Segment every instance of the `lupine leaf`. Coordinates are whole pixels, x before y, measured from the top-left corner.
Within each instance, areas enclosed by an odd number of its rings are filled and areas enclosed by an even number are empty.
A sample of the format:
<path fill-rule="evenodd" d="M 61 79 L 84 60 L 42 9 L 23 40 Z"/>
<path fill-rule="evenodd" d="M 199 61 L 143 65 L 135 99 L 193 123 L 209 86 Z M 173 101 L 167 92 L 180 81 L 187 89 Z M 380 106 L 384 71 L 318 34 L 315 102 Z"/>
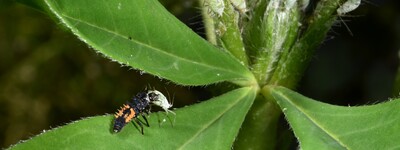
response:
<path fill-rule="evenodd" d="M 46 3 L 52 12 L 82 40 L 98 51 L 111 59 L 120 63 L 177 83 L 185 85 L 201 85 L 224 81 L 229 81 L 246 85 L 254 79 L 250 71 L 231 55 L 224 51 L 215 47 L 200 37 L 185 25 L 168 12 L 157 0 L 141 0 L 101 1 L 95 1 L 83 0 L 79 1 L 59 0 L 45 0 Z"/>
<path fill-rule="evenodd" d="M 400 148 L 399 140 L 400 140 L 400 126 L 400 111 L 397 110 L 400 106 L 400 100 L 396 99 L 388 102 L 367 106 L 360 106 L 352 107 L 331 105 L 313 100 L 283 87 L 275 87 L 271 86 L 263 89 L 264 95 L 272 96 L 279 104 L 299 141 L 301 149 L 307 150 L 320 149 L 330 149 L 334 150 L 341 149 L 396 149 Z"/>
<path fill-rule="evenodd" d="M 20 144 L 15 145 L 12 149 L 230 149 L 238 132 L 247 112 L 254 100 L 256 93 L 254 88 L 241 88 L 227 93 L 204 102 L 175 110 L 176 116 L 174 125 L 173 127 L 163 114 L 151 113 L 148 119 L 150 127 L 144 127 L 144 135 L 141 134 L 139 129 L 132 124 L 127 124 L 120 133 L 114 134 L 111 132 L 113 117 L 109 115 L 93 117 L 77 121 L 61 127 L 48 131 Z M 165 117 L 166 121 L 159 126 L 158 120 L 163 120 Z M 174 116 L 169 113 L 171 120 L 174 120 Z"/>

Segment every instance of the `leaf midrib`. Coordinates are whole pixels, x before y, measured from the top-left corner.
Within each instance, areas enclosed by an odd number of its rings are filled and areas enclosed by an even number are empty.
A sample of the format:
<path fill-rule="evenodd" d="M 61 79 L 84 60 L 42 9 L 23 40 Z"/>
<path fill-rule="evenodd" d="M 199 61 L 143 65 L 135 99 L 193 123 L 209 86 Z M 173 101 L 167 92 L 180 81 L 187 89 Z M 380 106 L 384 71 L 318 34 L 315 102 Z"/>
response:
<path fill-rule="evenodd" d="M 197 137 L 205 130 L 218 120 L 218 119 L 222 117 L 223 114 L 231 109 L 238 103 L 243 99 L 241 98 L 243 98 L 249 94 L 252 89 L 250 87 L 244 94 L 240 96 L 240 99 L 239 97 L 237 98 L 241 100 L 238 100 L 234 103 L 232 103 L 225 109 L 213 119 L 208 122 L 210 123 L 208 123 L 202 128 L 197 132 L 189 139 L 179 147 L 176 149 L 180 149 L 180 150 L 184 149 L 185 146 L 193 141 Z"/>
<path fill-rule="evenodd" d="M 143 46 L 154 50 L 174 58 L 176 58 L 189 63 L 195 64 L 206 67 L 207 68 L 224 71 L 233 74 L 237 75 L 239 77 L 243 77 L 237 79 L 247 79 L 249 78 L 240 73 L 238 73 L 234 71 L 223 68 L 218 67 L 196 61 L 190 60 L 184 57 L 179 57 L 178 55 L 174 55 L 174 53 L 169 53 L 160 49 L 160 48 L 155 47 L 134 39 L 131 40 L 131 41 Z M 59 19 L 63 20 L 64 23 L 72 29 L 75 30 L 76 34 L 81 33 L 75 28 L 74 28 L 72 24 L 68 21 L 63 18 L 64 17 L 68 18 L 75 21 L 91 26 L 100 30 L 102 30 L 111 34 L 113 34 L 121 38 L 122 38 L 126 37 L 122 35 L 109 29 L 100 27 L 85 21 L 67 15 L 63 13 L 60 13 L 57 11 L 58 9 L 51 5 L 48 1 L 49 0 L 45 0 L 45 1 L 51 9 L 58 17 Z M 82 41 L 86 41 L 88 39 L 86 39 Z M 82 34 L 78 34 L 81 35 L 82 37 Z"/>
<path fill-rule="evenodd" d="M 325 132 L 324 133 L 333 139 L 341 146 L 346 149 L 350 149 L 345 144 L 340 142 L 339 138 L 337 137 L 332 133 L 328 132 L 329 130 L 326 129 L 322 126 L 324 125 L 319 124 L 318 121 L 314 120 L 311 116 L 311 115 L 307 113 L 307 111 L 299 105 L 290 100 L 290 98 L 283 94 L 279 92 L 276 92 L 277 94 L 286 100 L 292 105 L 293 105 L 295 109 L 296 109 L 300 112 L 317 127 L 321 130 Z M 275 96 L 274 97 L 275 99 Z"/>

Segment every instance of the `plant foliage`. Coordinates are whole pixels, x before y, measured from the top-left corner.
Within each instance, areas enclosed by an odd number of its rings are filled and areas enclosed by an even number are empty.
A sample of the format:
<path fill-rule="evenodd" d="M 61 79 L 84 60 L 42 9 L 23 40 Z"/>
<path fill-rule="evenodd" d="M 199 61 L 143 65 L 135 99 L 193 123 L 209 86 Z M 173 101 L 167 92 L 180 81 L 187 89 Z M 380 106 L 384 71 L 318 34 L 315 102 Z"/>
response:
<path fill-rule="evenodd" d="M 396 133 L 400 131 L 400 114 L 396 110 L 399 106 L 398 100 L 370 106 L 348 107 L 336 106 L 312 100 L 290 90 L 296 86 L 313 55 L 314 50 L 322 41 L 337 17 L 355 9 L 360 4 L 360 0 L 319 0 L 311 13 L 306 13 L 310 1 L 304 0 L 200 0 L 209 42 L 200 37 L 166 10 L 157 0 L 81 1 L 57 0 L 18 0 L 21 2 L 43 11 L 71 30 L 76 36 L 95 50 L 111 60 L 181 85 L 206 85 L 224 82 L 230 82 L 236 84 L 238 88 L 199 104 L 177 109 L 174 126 L 164 125 L 157 127 L 158 121 L 164 119 L 162 113 L 151 113 L 149 121 L 151 128 L 145 128 L 145 134 L 141 135 L 135 125 L 128 125 L 120 134 L 111 134 L 113 118 L 109 115 L 86 118 L 46 132 L 13 146 L 14 149 L 51 148 L 91 149 L 95 147 L 106 149 L 226 149 L 233 147 L 239 149 L 275 149 L 276 124 L 282 112 L 290 123 L 302 149 L 396 149 L 399 137 Z"/>

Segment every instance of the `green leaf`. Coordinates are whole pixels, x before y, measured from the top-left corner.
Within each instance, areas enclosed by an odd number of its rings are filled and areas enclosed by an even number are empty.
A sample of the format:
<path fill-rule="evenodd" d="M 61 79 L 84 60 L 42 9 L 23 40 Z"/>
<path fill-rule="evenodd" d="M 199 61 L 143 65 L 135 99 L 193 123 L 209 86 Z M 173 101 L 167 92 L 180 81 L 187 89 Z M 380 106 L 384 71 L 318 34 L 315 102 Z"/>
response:
<path fill-rule="evenodd" d="M 346 107 L 342 106 L 337 106 L 319 102 L 303 96 L 286 88 L 270 86 L 263 89 L 262 94 L 272 96 L 278 102 L 299 141 L 301 149 L 307 150 L 320 149 L 330 149 L 334 150 L 343 149 L 398 149 L 400 145 L 398 141 L 400 141 L 400 113 L 399 109 L 400 105 L 400 99 L 369 106 Z"/>
<path fill-rule="evenodd" d="M 157 113 L 153 113 L 147 118 L 151 127 L 144 127 L 144 135 L 141 135 L 140 130 L 136 128 L 133 124 L 127 124 L 123 130 L 117 134 L 111 133 L 113 117 L 110 115 L 93 117 L 74 122 L 64 126 L 41 134 L 23 143 L 17 145 L 12 148 L 19 149 L 114 149 L 230 149 L 248 110 L 254 101 L 256 89 L 246 87 L 232 91 L 202 103 L 182 108 L 176 110 L 176 121 L 173 127 L 167 121 L 159 127 L 158 120 L 166 117 L 162 114 L 157 117 Z M 169 113 L 172 121 L 174 116 Z"/>
<path fill-rule="evenodd" d="M 83 41 L 106 56 L 113 60 L 132 67 L 183 85 L 201 85 L 225 81 L 230 81 L 242 85 L 255 84 L 254 78 L 250 71 L 231 55 L 215 47 L 199 36 L 172 15 L 156 0 L 132 0 L 110 1 L 97 1 L 83 0 L 79 1 L 59 0 L 45 0 L 51 11 Z"/>

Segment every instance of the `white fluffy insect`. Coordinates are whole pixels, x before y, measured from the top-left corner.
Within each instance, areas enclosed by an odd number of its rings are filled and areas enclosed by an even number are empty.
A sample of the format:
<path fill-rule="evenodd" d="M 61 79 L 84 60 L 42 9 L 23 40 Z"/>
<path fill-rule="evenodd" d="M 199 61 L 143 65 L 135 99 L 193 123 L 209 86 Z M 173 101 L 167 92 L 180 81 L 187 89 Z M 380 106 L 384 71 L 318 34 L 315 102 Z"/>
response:
<path fill-rule="evenodd" d="M 343 15 L 349 12 L 354 10 L 361 4 L 361 0 L 348 0 L 342 4 L 337 10 L 338 15 Z"/>
<path fill-rule="evenodd" d="M 176 115 L 173 111 L 169 110 L 173 105 L 173 104 L 169 102 L 167 98 L 160 92 L 156 90 L 149 90 L 148 89 L 147 94 L 149 97 L 150 103 L 152 103 L 152 104 L 160 107 L 165 111 L 168 118 L 171 122 L 172 124 L 172 122 L 168 116 L 168 112 L 169 112 L 176 116 Z M 174 121 L 175 123 L 175 118 Z"/>
<path fill-rule="evenodd" d="M 225 8 L 225 5 L 223 0 L 205 0 L 204 3 L 204 5 L 208 7 L 210 13 L 213 13 L 211 14 L 218 16 L 216 17 L 221 17 Z"/>
<path fill-rule="evenodd" d="M 235 8 L 237 10 L 242 14 L 244 14 L 248 11 L 246 7 L 246 1 L 244 0 L 230 0 L 231 3 Z"/>
<path fill-rule="evenodd" d="M 345 26 L 348 30 L 351 36 L 352 35 L 353 35 L 350 29 L 342 19 L 341 16 L 345 15 L 345 14 L 354 10 L 360 6 L 361 2 L 361 0 L 348 0 L 345 2 L 336 10 L 339 18 L 341 19 Z"/>

